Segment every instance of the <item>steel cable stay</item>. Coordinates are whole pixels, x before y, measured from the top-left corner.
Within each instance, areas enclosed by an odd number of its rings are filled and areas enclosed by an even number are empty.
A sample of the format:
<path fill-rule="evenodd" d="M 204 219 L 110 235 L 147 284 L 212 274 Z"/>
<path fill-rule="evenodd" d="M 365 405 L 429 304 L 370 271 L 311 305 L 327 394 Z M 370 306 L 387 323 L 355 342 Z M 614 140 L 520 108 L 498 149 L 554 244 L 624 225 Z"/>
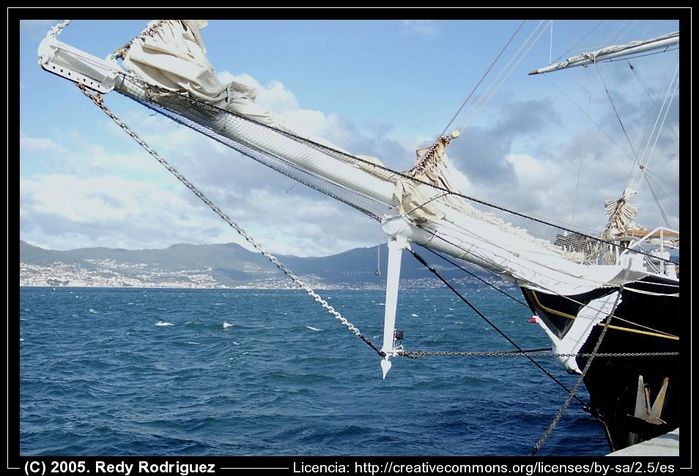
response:
<path fill-rule="evenodd" d="M 529 309 L 528 304 L 493 284 L 474 273 L 461 266 L 453 260 L 447 257 L 442 254 L 428 248 L 424 248 L 426 249 L 443 260 L 454 266 L 458 269 L 468 274 L 472 277 L 492 288 L 512 300 L 516 302 Z"/>
<path fill-rule="evenodd" d="M 491 82 L 486 90 L 479 98 L 475 105 L 475 109 L 469 117 L 471 121 L 476 117 L 493 98 L 499 89 L 505 82 L 534 46 L 546 29 L 548 25 L 554 20 L 545 21 L 541 20 L 510 59 L 495 79 Z M 462 125 L 461 130 L 465 129 L 469 123 L 468 121 L 466 124 Z"/>
<path fill-rule="evenodd" d="M 459 108 L 452 117 L 441 133 L 440 136 L 444 135 L 451 125 L 461 112 L 480 85 L 485 79 L 517 34 L 524 25 L 527 20 L 523 20 L 516 29 L 499 52 L 473 88 L 472 89 Z"/>
<path fill-rule="evenodd" d="M 623 133 L 627 143 L 633 155 L 636 164 L 640 165 L 640 162 L 637 151 L 635 149 L 624 124 L 619 112 L 609 90 L 602 74 L 596 66 L 596 63 L 593 63 L 595 67 L 594 71 L 598 74 L 605 91 L 606 95 L 615 115 Z"/>
<path fill-rule="evenodd" d="M 561 54 L 554 60 L 549 63 L 558 62 L 569 53 L 579 45 L 583 41 L 595 30 L 603 23 L 598 21 L 591 29 L 587 31 L 587 33 L 580 38 L 571 46 Z"/>

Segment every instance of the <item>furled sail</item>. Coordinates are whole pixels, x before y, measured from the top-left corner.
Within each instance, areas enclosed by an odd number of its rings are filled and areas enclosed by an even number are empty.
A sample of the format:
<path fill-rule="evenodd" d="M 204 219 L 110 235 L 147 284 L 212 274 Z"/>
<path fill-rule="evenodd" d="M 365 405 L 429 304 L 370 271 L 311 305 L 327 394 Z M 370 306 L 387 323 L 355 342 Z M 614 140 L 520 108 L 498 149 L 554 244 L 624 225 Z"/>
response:
<path fill-rule="evenodd" d="M 124 68 L 148 83 L 173 92 L 186 92 L 192 97 L 223 109 L 243 115 L 263 124 L 274 124 L 268 112 L 254 102 L 257 94 L 256 88 L 234 81 L 225 84 L 220 82 L 206 55 L 206 51 L 200 32 L 208 24 L 204 20 L 159 20 L 150 22 L 145 30 L 120 53 L 124 60 Z"/>

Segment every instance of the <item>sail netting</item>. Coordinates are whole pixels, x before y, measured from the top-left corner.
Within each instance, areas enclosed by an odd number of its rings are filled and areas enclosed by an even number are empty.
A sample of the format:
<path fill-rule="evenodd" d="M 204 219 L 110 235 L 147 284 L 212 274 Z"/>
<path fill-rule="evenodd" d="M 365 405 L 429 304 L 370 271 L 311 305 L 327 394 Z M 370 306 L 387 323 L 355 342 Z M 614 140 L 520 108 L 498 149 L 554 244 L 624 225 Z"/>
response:
<path fill-rule="evenodd" d="M 572 292 L 580 288 L 580 282 L 588 282 L 583 286 L 600 286 L 614 277 L 612 270 L 581 280 L 581 276 L 590 273 L 579 266 L 609 260 L 611 245 L 594 237 L 573 232 L 561 226 L 469 197 L 450 181 L 452 173 L 445 150 L 452 138 L 442 136 L 430 147 L 418 151 L 416 164 L 409 171 L 399 172 L 386 168 L 378 159 L 352 155 L 335 147 L 302 137 L 275 122 L 271 115 L 255 103 L 255 89 L 236 82 L 220 83 L 207 59 L 199 31 L 203 23 L 191 21 L 155 21 L 120 54 L 124 59 L 124 67 L 129 71 L 115 87 L 118 91 L 150 108 L 314 189 L 345 203 L 378 220 L 398 216 L 407 217 L 414 225 L 412 240 L 455 257 L 467 260 L 508 276 L 546 288 L 563 288 Z"/>

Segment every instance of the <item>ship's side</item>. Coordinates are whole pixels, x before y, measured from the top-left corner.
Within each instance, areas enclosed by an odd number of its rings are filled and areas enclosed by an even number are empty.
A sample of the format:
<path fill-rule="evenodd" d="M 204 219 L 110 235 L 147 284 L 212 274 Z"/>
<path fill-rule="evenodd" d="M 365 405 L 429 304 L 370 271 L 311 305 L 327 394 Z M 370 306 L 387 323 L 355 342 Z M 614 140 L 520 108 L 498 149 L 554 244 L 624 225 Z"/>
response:
<path fill-rule="evenodd" d="M 552 341 L 556 350 L 574 350 L 579 355 L 567 365 L 568 371 L 577 373 L 584 371 L 589 359 L 593 359 L 584 376 L 584 382 L 590 396 L 588 411 L 604 425 L 610 446 L 614 450 L 655 437 L 678 427 L 680 414 L 679 347 L 680 312 L 678 281 L 651 275 L 626 285 L 619 292 L 612 288 L 600 288 L 583 295 L 571 296 L 554 295 L 527 288 L 521 288 L 525 297 Z M 592 325 L 586 336 L 569 336 L 579 315 L 594 302 L 600 302 L 605 299 L 617 301 L 610 320 L 605 319 Z M 558 344 L 565 342 L 567 336 L 570 341 L 578 341 L 575 349 Z M 590 357 L 601 338 L 595 357 Z"/>

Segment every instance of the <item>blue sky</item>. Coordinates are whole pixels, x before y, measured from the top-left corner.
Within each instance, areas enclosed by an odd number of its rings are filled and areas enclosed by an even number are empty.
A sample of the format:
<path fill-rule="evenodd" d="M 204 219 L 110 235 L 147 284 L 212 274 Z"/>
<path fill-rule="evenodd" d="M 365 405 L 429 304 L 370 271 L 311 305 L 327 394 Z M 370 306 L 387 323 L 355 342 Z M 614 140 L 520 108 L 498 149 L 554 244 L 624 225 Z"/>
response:
<path fill-rule="evenodd" d="M 529 19 L 451 128 L 467 126 L 449 152 L 453 162 L 468 178 L 470 195 L 573 226 L 586 232 L 600 231 L 605 222 L 603 200 L 618 198 L 627 181 L 632 162 L 625 139 L 601 83 L 603 77 L 635 148 L 641 148 L 656 117 L 646 87 L 662 100 L 677 63 L 677 51 L 632 60 L 639 81 L 625 61 L 565 71 L 546 77 L 529 77 L 526 73 L 555 59 L 602 46 L 656 36 L 679 29 L 676 21 L 554 21 L 552 26 Z M 516 20 L 484 21 L 319 20 L 235 21 L 213 20 L 202 33 L 209 59 L 221 78 L 242 80 L 259 88 L 258 102 L 299 132 L 328 139 L 355 154 L 369 154 L 400 170 L 411 167 L 415 148 L 426 145 L 438 135 L 519 24 Z M 39 246 L 57 249 L 97 246 L 136 248 L 164 247 L 179 242 L 208 243 L 239 241 L 235 234 L 213 216 L 85 98 L 71 83 L 39 69 L 36 48 L 48 29 L 58 21 L 22 21 L 20 31 L 20 237 Z M 113 92 L 106 97 L 106 103 L 274 252 L 304 255 L 322 255 L 377 243 L 383 238 L 376 223 L 292 181 L 157 116 Z M 678 100 L 676 96 L 650 166 L 653 187 L 673 227 L 678 227 Z M 59 40 L 103 58 L 141 32 L 148 21 L 76 21 L 67 26 Z M 663 223 L 647 187 L 637 197 L 640 224 L 650 227 Z M 482 109 L 475 106 L 509 61 L 517 65 Z M 529 37 L 533 47 L 515 54 Z"/>

